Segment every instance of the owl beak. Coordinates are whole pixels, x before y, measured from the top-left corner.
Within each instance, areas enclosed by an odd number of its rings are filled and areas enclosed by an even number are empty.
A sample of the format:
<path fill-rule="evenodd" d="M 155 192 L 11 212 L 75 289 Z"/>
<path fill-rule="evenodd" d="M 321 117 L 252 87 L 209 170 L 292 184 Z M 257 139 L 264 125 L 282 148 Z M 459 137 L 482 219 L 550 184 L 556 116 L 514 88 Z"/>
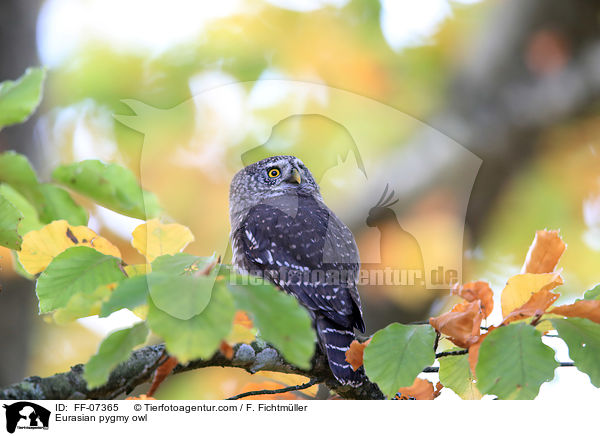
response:
<path fill-rule="evenodd" d="M 302 181 L 301 176 L 299 172 L 296 168 L 293 168 L 291 173 L 289 177 L 287 179 L 288 182 L 292 183 L 301 184 Z"/>

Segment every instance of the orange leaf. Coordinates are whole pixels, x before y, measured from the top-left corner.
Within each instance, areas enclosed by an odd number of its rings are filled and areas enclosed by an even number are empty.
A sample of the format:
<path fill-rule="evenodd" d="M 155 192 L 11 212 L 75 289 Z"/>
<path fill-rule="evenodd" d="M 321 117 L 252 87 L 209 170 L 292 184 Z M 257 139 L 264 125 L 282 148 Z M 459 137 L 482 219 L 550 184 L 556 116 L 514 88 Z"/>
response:
<path fill-rule="evenodd" d="M 416 378 L 412 386 L 408 387 L 403 387 L 398 390 L 401 395 L 398 399 L 403 400 L 415 399 L 416 400 L 432 400 L 438 396 L 441 386 L 438 381 L 438 385 L 435 390 L 433 384 L 429 381 L 420 378 Z"/>
<path fill-rule="evenodd" d="M 156 398 L 154 398 L 145 394 L 141 394 L 140 396 L 136 397 L 128 397 L 124 400 L 156 400 Z"/>
<path fill-rule="evenodd" d="M 369 343 L 371 339 L 370 338 L 363 343 L 358 342 L 357 340 L 353 340 L 351 344 L 349 349 L 345 352 L 346 360 L 352 367 L 355 372 L 363 365 L 363 356 L 364 350 Z"/>
<path fill-rule="evenodd" d="M 238 310 L 235 314 L 233 322 L 233 324 L 235 324 L 243 326 L 249 329 L 253 327 L 253 325 L 252 321 L 248 316 L 246 312 L 241 310 Z"/>
<path fill-rule="evenodd" d="M 560 295 L 549 291 L 548 289 L 543 289 L 531 295 L 528 301 L 505 317 L 502 324 L 508 324 L 511 322 L 530 317 L 542 314 L 557 300 Z"/>
<path fill-rule="evenodd" d="M 568 317 L 575 317 L 586 318 L 596 323 L 600 323 L 600 300 L 580 300 L 572 304 L 559 306 L 554 308 L 549 312 Z"/>
<path fill-rule="evenodd" d="M 274 394 L 254 395 L 248 396 L 243 398 L 243 400 L 297 400 L 300 398 L 293 392 L 286 392 L 284 393 Z M 273 390 L 288 387 L 284 385 L 276 382 L 268 381 L 260 383 L 248 383 L 243 387 L 242 392 L 256 391 L 261 390 Z"/>
<path fill-rule="evenodd" d="M 149 397 L 153 396 L 156 391 L 160 385 L 172 371 L 178 363 L 177 359 L 175 357 L 169 356 L 166 361 L 157 368 L 154 374 L 151 386 L 147 394 Z"/>
<path fill-rule="evenodd" d="M 232 346 L 228 343 L 225 341 L 221 341 L 221 343 L 219 349 L 222 354 L 229 360 L 233 359 L 234 355 L 234 350 Z"/>
<path fill-rule="evenodd" d="M 481 344 L 487 335 L 497 327 L 492 326 L 489 327 L 487 332 L 483 334 L 478 338 L 477 342 L 472 345 L 468 348 L 468 359 L 473 377 L 476 377 L 475 369 L 478 361 L 478 355 Z"/>
<path fill-rule="evenodd" d="M 453 288 L 451 294 L 460 296 L 469 302 L 477 300 L 481 300 L 481 306 L 485 319 L 489 316 L 493 309 L 493 292 L 487 282 L 481 281 L 477 281 L 475 282 L 471 282 L 459 287 L 457 285 Z"/>
<path fill-rule="evenodd" d="M 530 247 L 524 264 L 521 273 L 548 273 L 553 272 L 560 258 L 565 250 L 566 246 L 558 234 L 558 231 L 551 231 L 543 230 L 535 232 L 537 233 Z"/>
<path fill-rule="evenodd" d="M 501 294 L 502 317 L 507 317 L 511 312 L 525 304 L 531 298 L 532 294 L 544 289 L 551 290 L 564 283 L 559 272 L 535 274 L 530 273 L 520 274 L 514 276 L 508 279 L 507 283 Z"/>
<path fill-rule="evenodd" d="M 475 343 L 479 336 L 481 322 L 483 318 L 483 313 L 480 306 L 480 300 L 476 300 L 468 304 L 457 304 L 450 312 L 429 319 L 430 324 L 439 332 L 449 337 L 449 339 L 459 347 L 466 348 Z"/>

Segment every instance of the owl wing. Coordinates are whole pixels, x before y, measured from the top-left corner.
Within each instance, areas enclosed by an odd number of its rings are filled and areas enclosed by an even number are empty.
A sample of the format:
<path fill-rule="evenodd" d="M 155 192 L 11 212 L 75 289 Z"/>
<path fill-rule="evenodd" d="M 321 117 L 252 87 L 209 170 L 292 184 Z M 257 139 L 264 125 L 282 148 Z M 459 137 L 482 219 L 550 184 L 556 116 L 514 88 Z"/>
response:
<path fill-rule="evenodd" d="M 261 204 L 251 208 L 233 236 L 236 249 L 242 251 L 245 259 L 244 268 L 250 271 L 259 269 L 278 286 L 285 291 L 294 295 L 311 311 L 324 316 L 343 327 L 355 327 L 364 331 L 359 295 L 356 288 L 359 266 L 357 249 L 351 232 L 329 209 L 311 197 L 299 196 L 296 216 L 285 212 L 281 208 L 268 204 Z M 338 271 L 340 275 L 347 274 L 349 280 L 345 283 L 328 283 L 318 271 Z"/>

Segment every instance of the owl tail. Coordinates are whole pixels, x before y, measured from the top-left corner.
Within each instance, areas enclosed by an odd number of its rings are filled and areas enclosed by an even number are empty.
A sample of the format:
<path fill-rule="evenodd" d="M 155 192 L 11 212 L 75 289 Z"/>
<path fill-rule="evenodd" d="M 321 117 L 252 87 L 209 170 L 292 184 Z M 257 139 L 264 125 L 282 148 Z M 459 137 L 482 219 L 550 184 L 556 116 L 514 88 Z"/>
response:
<path fill-rule="evenodd" d="M 352 341 L 356 338 L 352 330 L 341 326 L 333 321 L 319 316 L 316 321 L 316 326 L 319 338 L 319 342 L 321 347 L 327 356 L 330 368 L 334 376 L 341 384 L 355 386 L 360 386 L 366 378 L 362 365 L 357 371 L 353 371 L 352 367 L 346 360 L 345 353 L 349 348 Z"/>

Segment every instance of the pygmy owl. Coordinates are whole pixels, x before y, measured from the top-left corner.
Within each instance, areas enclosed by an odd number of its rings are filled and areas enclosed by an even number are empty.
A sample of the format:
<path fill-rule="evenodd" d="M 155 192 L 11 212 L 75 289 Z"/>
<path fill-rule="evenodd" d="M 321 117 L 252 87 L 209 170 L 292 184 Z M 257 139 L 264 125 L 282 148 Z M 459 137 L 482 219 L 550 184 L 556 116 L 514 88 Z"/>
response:
<path fill-rule="evenodd" d="M 361 384 L 365 376 L 362 367 L 355 372 L 345 358 L 345 353 L 355 338 L 354 327 L 364 333 L 365 329 L 357 284 L 360 265 L 358 250 L 353 235 L 346 225 L 324 204 L 319 188 L 309 170 L 300 159 L 293 156 L 274 156 L 248 166 L 237 173 L 232 180 L 230 190 L 230 212 L 233 264 L 242 272 L 261 276 L 275 284 L 280 289 L 295 296 L 311 315 L 318 335 L 319 345 L 326 355 L 333 374 L 340 383 L 356 386 Z"/>

